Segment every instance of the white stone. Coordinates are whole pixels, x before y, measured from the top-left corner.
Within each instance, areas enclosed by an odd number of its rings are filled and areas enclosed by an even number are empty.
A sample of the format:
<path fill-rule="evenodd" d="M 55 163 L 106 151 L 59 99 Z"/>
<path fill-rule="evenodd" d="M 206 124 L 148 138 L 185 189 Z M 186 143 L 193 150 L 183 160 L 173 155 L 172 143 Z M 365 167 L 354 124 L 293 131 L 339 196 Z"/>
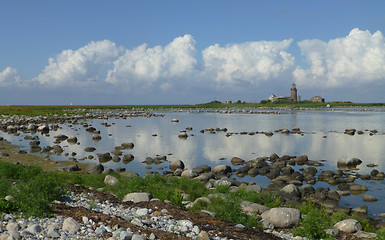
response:
<path fill-rule="evenodd" d="M 110 175 L 107 175 L 104 180 L 104 182 L 107 186 L 108 185 L 112 186 L 117 184 L 118 182 L 119 184 L 119 180 L 115 177 Z"/>
<path fill-rule="evenodd" d="M 271 223 L 276 227 L 285 228 L 298 224 L 301 216 L 301 212 L 297 209 L 291 208 L 273 208 L 267 211 L 266 211 L 261 214 L 262 219 L 263 219 Z"/>
<path fill-rule="evenodd" d="M 362 230 L 362 227 L 358 221 L 354 219 L 346 219 L 344 220 L 339 222 L 334 225 L 334 228 L 336 228 L 340 230 L 341 231 L 345 232 L 352 233 Z"/>
<path fill-rule="evenodd" d="M 75 232 L 79 231 L 80 227 L 80 224 L 75 220 L 71 217 L 69 217 L 64 220 L 62 230 L 64 231 Z"/>
<path fill-rule="evenodd" d="M 126 194 L 123 198 L 123 202 L 131 201 L 135 203 L 141 202 L 145 201 L 146 202 L 150 201 L 152 198 L 152 194 L 150 193 L 128 193 L 130 194 Z"/>
<path fill-rule="evenodd" d="M 149 212 L 150 211 L 146 208 L 140 208 L 136 210 L 136 214 L 139 216 L 144 216 L 148 214 Z"/>

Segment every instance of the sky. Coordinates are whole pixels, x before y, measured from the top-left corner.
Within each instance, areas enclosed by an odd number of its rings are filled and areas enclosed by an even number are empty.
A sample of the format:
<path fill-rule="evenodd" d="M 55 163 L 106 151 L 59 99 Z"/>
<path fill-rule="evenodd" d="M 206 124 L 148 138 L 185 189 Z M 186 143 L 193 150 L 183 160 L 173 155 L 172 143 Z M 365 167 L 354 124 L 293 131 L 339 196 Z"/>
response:
<path fill-rule="evenodd" d="M 278 96 L 289 96 L 291 84 L 295 82 L 301 99 L 305 100 L 317 95 L 324 97 L 328 101 L 385 102 L 385 0 L 360 1 L 356 0 L 291 0 L 244 0 L 240 1 L 226 0 L 132 0 L 128 1 L 76 0 L 57 1 L 47 0 L 0 0 L 0 105 L 70 105 L 191 104 L 230 100 L 234 101 L 259 102 L 274 94 Z"/>

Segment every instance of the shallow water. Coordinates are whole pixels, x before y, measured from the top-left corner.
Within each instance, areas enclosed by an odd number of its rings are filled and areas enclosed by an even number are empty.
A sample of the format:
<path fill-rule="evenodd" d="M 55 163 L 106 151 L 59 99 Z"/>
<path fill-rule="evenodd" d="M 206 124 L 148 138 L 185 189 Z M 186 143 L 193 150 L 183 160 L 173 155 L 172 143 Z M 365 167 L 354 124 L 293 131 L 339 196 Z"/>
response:
<path fill-rule="evenodd" d="M 69 158 L 65 154 L 75 152 L 77 160 L 92 155 L 96 158 L 92 160 L 87 159 L 81 161 L 97 163 L 97 153 L 111 152 L 117 146 L 126 142 L 133 142 L 136 146 L 130 150 L 124 150 L 123 154 L 130 153 L 135 156 L 135 160 L 127 164 L 112 161 L 102 164 L 113 169 L 122 167 L 142 175 L 149 171 L 161 172 L 168 169 L 168 162 L 157 165 L 151 165 L 151 170 L 146 169 L 147 165 L 142 162 L 148 157 L 154 157 L 158 155 L 167 155 L 168 160 L 181 159 L 189 169 L 204 164 L 212 166 L 223 164 L 231 165 L 230 160 L 235 156 L 247 160 L 276 153 L 280 156 L 285 155 L 307 155 L 312 160 L 323 160 L 324 166 L 317 168 L 319 172 L 326 170 L 337 170 L 337 161 L 341 158 L 359 158 L 364 162 L 354 172 L 361 174 L 369 173 L 373 169 L 365 166 L 370 163 L 376 164 L 379 171 L 385 171 L 383 162 L 385 154 L 384 142 L 385 138 L 385 113 L 381 107 L 372 111 L 347 111 L 343 110 L 331 111 L 282 111 L 278 114 L 250 114 L 240 113 L 224 114 L 212 112 L 163 112 L 166 116 L 146 118 L 142 117 L 122 119 L 111 118 L 107 120 L 95 119 L 86 122 L 101 131 L 102 139 L 95 143 L 92 139 L 92 134 L 87 132 L 81 124 L 65 124 L 56 132 L 51 131 L 48 137 L 37 133 L 41 142 L 40 147 L 53 146 L 54 136 L 61 134 L 77 137 L 80 144 L 68 144 L 65 140 L 60 144 L 65 151 L 61 156 L 51 155 L 52 159 L 65 160 Z M 385 197 L 384 188 L 385 181 L 355 181 L 370 188 L 368 193 L 376 197 L 380 200 L 373 203 L 366 203 L 362 201 L 362 195 L 354 195 L 341 198 L 340 205 L 348 204 L 353 207 L 368 205 L 371 216 L 385 211 L 385 207 L 381 200 Z M 29 150 L 29 141 L 23 140 L 24 133 L 19 136 L 2 133 L 2 136 L 14 143 L 24 146 Z M 264 176 L 251 177 L 247 176 L 238 180 L 247 182 L 252 181 L 265 187 L 269 184 L 270 180 Z M 298 127 L 305 133 L 285 135 L 274 130 Z M 235 133 L 228 137 L 225 132 L 208 133 L 199 131 L 207 128 L 228 128 L 227 133 Z M 344 130 L 349 127 L 364 131 L 364 134 L 351 136 L 344 134 Z M 178 138 L 178 133 L 187 127 L 192 127 L 193 131 L 187 131 L 189 136 L 186 140 Z M 247 135 L 241 135 L 240 132 L 265 132 L 273 131 L 274 135 L 270 137 L 263 134 Z M 84 147 L 96 147 L 96 151 L 92 153 L 83 152 Z M 316 186 L 336 188 L 320 181 Z M 370 137 L 368 130 L 374 129 L 379 132 Z M 178 119 L 179 123 L 172 123 L 171 119 Z M 107 128 L 104 123 L 111 125 Z"/>

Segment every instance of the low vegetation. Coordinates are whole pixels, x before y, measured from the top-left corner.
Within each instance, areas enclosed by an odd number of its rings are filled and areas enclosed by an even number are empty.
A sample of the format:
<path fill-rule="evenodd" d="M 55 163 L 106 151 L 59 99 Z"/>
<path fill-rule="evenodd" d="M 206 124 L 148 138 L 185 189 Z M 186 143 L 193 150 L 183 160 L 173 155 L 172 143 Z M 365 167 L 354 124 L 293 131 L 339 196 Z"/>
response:
<path fill-rule="evenodd" d="M 271 194 L 259 193 L 241 188 L 234 191 L 228 186 L 220 186 L 213 190 L 208 190 L 201 182 L 184 178 L 168 177 L 157 175 L 151 175 L 143 177 L 127 178 L 118 174 L 113 175 L 120 180 L 118 184 L 111 186 L 105 186 L 104 181 L 105 175 L 99 175 L 87 174 L 81 175 L 73 173 L 57 172 L 44 172 L 38 167 L 29 167 L 0 161 L 0 213 L 19 213 L 24 217 L 34 216 L 41 217 L 49 216 L 52 212 L 52 201 L 61 199 L 66 195 L 66 184 L 78 184 L 113 193 L 121 198 L 126 194 L 132 192 L 149 192 L 161 200 L 170 200 L 173 204 L 183 207 L 183 200 L 193 201 L 200 197 L 216 194 L 216 197 L 211 198 L 211 203 L 204 201 L 197 201 L 191 210 L 196 211 L 204 209 L 216 213 L 220 221 L 226 221 L 253 227 L 261 227 L 258 216 L 244 214 L 241 210 L 241 201 L 245 200 L 271 207 L 277 207 L 281 205 L 280 198 Z M 293 228 L 292 233 L 312 239 L 333 239 L 327 235 L 324 230 L 332 227 L 335 223 L 349 217 L 341 213 L 329 214 L 323 209 L 311 202 L 305 202 L 299 208 L 305 216 L 297 227 Z M 361 224 L 365 231 L 376 232 L 368 220 L 355 217 Z M 378 239 L 385 239 L 385 229 L 377 230 Z M 5 200 L 5 196 L 14 196 L 14 201 Z"/>

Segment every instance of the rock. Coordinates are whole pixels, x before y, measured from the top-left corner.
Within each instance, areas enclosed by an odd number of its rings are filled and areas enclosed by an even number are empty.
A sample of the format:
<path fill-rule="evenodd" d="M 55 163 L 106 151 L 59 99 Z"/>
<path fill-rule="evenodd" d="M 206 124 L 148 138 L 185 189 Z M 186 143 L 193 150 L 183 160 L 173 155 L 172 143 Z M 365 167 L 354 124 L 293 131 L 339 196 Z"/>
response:
<path fill-rule="evenodd" d="M 104 166 L 102 164 L 99 164 L 95 165 L 91 167 L 90 168 L 88 171 L 90 174 L 101 174 L 104 170 Z"/>
<path fill-rule="evenodd" d="M 79 231 L 81 227 L 79 223 L 71 217 L 69 217 L 65 219 L 63 223 L 62 230 L 64 231 L 75 232 Z"/>
<path fill-rule="evenodd" d="M 130 194 L 126 194 L 123 198 L 123 202 L 131 201 L 135 203 L 142 202 L 147 202 L 151 200 L 152 198 L 152 194 L 150 193 L 128 193 Z"/>
<path fill-rule="evenodd" d="M 302 196 L 310 196 L 310 195 L 315 193 L 315 190 L 313 186 L 309 184 L 304 184 L 306 185 L 302 185 L 299 190 Z"/>
<path fill-rule="evenodd" d="M 361 231 L 357 231 L 354 235 L 356 238 L 361 239 L 366 239 L 377 238 L 377 234 L 376 233 L 368 232 Z"/>
<path fill-rule="evenodd" d="M 112 157 L 108 151 L 107 153 L 99 154 L 98 153 L 99 162 L 101 163 L 105 163 L 111 160 L 112 158 Z"/>
<path fill-rule="evenodd" d="M 60 134 L 53 137 L 55 138 L 59 141 L 63 141 L 69 138 L 67 136 L 63 134 Z"/>
<path fill-rule="evenodd" d="M 363 214 L 367 214 L 368 210 L 368 207 L 366 206 L 360 206 L 352 209 L 353 212 Z"/>
<path fill-rule="evenodd" d="M 241 208 L 242 212 L 246 213 L 247 214 L 251 215 L 256 214 L 254 213 L 260 214 L 271 209 L 272 208 L 266 207 L 266 206 L 251 202 L 247 201 L 242 201 L 241 204 Z"/>
<path fill-rule="evenodd" d="M 182 172 L 181 177 L 192 178 L 197 177 L 198 175 L 196 172 L 190 169 L 187 169 Z"/>
<path fill-rule="evenodd" d="M 126 150 L 127 149 L 133 149 L 134 147 L 134 143 L 130 142 L 128 143 L 123 143 L 121 144 L 122 148 L 122 149 Z"/>
<path fill-rule="evenodd" d="M 250 185 L 246 186 L 246 190 L 249 191 L 253 191 L 259 193 L 263 192 L 262 191 L 262 187 L 260 185 L 254 184 L 256 185 Z"/>
<path fill-rule="evenodd" d="M 297 209 L 291 208 L 273 208 L 267 211 L 266 211 L 261 214 L 262 219 L 267 221 L 271 223 L 276 227 L 283 228 L 287 228 L 289 227 L 298 225 L 301 216 L 301 212 Z"/>
<path fill-rule="evenodd" d="M 339 222 L 334 225 L 334 229 L 335 228 L 343 232 L 352 233 L 354 233 L 358 231 L 362 230 L 362 226 L 361 225 L 357 220 L 353 219 L 346 219 L 344 220 Z"/>
<path fill-rule="evenodd" d="M 121 174 L 121 175 L 125 177 L 132 178 L 140 176 L 138 174 L 131 171 L 128 171 Z"/>
<path fill-rule="evenodd" d="M 78 139 L 77 141 L 77 137 L 73 136 L 67 138 L 67 142 L 73 144 L 77 143 Z"/>
<path fill-rule="evenodd" d="M 174 160 L 172 161 L 171 161 L 169 166 L 170 170 L 174 172 L 176 169 L 180 169 L 184 170 L 185 165 L 184 164 L 181 160 Z"/>
<path fill-rule="evenodd" d="M 349 191 L 353 194 L 360 194 L 364 192 L 368 191 L 368 188 L 362 185 L 358 184 L 352 184 L 351 186 L 350 184 Z"/>
<path fill-rule="evenodd" d="M 42 231 L 42 229 L 40 225 L 38 224 L 32 224 L 28 226 L 27 231 L 33 234 L 34 235 L 36 235 Z"/>
<path fill-rule="evenodd" d="M 101 140 L 101 136 L 99 134 L 95 133 L 94 133 L 92 137 L 92 138 L 94 141 L 98 141 Z"/>
<path fill-rule="evenodd" d="M 378 199 L 377 198 L 373 196 L 368 194 L 364 194 L 362 197 L 364 202 L 376 202 Z"/>
<path fill-rule="evenodd" d="M 271 154 L 269 158 L 271 159 L 269 160 L 273 162 L 279 159 L 279 157 L 276 153 L 272 153 L 274 154 Z"/>
<path fill-rule="evenodd" d="M 9 222 L 6 227 L 6 230 L 9 231 L 18 231 L 22 228 L 21 227 L 18 223 L 14 222 Z"/>
<path fill-rule="evenodd" d="M 238 157 L 233 157 L 231 160 L 232 165 L 243 165 L 245 162 L 246 161 Z"/>
<path fill-rule="evenodd" d="M 211 202 L 210 198 L 206 197 L 201 197 L 197 198 L 194 202 L 194 204 L 195 204 L 200 201 L 203 202 L 208 203 L 206 204 L 211 204 Z"/>
<path fill-rule="evenodd" d="M 15 197 L 11 196 L 12 195 L 8 195 L 3 198 L 7 201 L 14 202 L 16 201 Z"/>
<path fill-rule="evenodd" d="M 97 148 L 91 147 L 87 147 L 83 150 L 86 152 L 94 152 L 96 149 Z"/>
<path fill-rule="evenodd" d="M 185 139 L 189 136 L 188 135 L 185 131 L 181 131 L 178 135 L 179 138 Z"/>
<path fill-rule="evenodd" d="M 123 156 L 122 161 L 124 164 L 128 164 L 130 162 L 134 160 L 134 155 L 132 154 L 126 154 L 124 155 Z"/>
<path fill-rule="evenodd" d="M 48 133 L 49 131 L 49 126 L 47 125 L 42 125 L 38 127 L 37 130 L 37 131 L 45 133 Z"/>
<path fill-rule="evenodd" d="M 228 173 L 231 173 L 232 171 L 231 167 L 227 165 L 217 165 L 219 166 L 215 166 L 212 170 L 214 174 L 225 175 Z"/>
<path fill-rule="evenodd" d="M 203 166 L 199 166 L 192 169 L 197 172 L 199 174 L 211 172 L 211 167 L 207 165 L 201 165 Z"/>
<path fill-rule="evenodd" d="M 209 234 L 205 231 L 201 231 L 198 235 L 198 239 L 203 240 L 210 240 Z"/>
<path fill-rule="evenodd" d="M 104 180 L 104 182 L 107 186 L 108 185 L 112 186 L 117 184 L 118 182 L 119 184 L 119 180 L 115 177 L 110 175 L 107 175 Z"/>
<path fill-rule="evenodd" d="M 302 195 L 301 194 L 297 187 L 293 184 L 288 184 L 280 190 L 280 194 L 287 198 L 291 199 L 294 198 L 298 198 Z"/>
<path fill-rule="evenodd" d="M 78 165 L 74 164 L 76 165 L 71 165 L 68 167 L 68 171 L 72 172 L 75 171 L 80 171 L 81 170 Z"/>
<path fill-rule="evenodd" d="M 346 128 L 344 133 L 350 135 L 354 135 L 356 131 L 356 129 L 352 128 Z"/>

